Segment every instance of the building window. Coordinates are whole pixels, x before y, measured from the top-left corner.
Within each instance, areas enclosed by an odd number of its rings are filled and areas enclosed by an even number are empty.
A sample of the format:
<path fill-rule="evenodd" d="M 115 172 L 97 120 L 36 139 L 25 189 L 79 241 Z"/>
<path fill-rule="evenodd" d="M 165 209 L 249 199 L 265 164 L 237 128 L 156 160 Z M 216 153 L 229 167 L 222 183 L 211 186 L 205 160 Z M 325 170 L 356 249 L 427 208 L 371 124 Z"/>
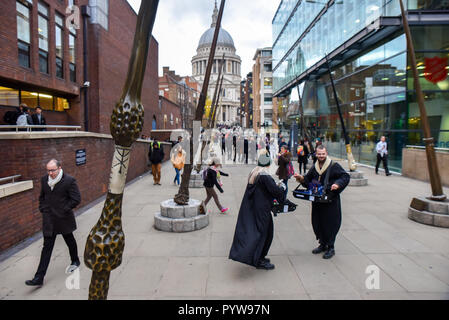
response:
<path fill-rule="evenodd" d="M 269 105 L 272 104 L 272 95 L 270 94 L 265 94 L 264 97 L 264 103 L 265 105 Z"/>
<path fill-rule="evenodd" d="M 17 27 L 18 47 L 18 51 L 19 65 L 28 68 L 30 67 L 30 11 L 29 7 L 25 5 L 22 2 L 18 1 L 16 2 L 17 20 Z"/>
<path fill-rule="evenodd" d="M 70 109 L 70 105 L 67 99 L 58 97 L 55 97 L 55 111 L 59 111 L 60 112 L 64 111 L 68 109 Z"/>
<path fill-rule="evenodd" d="M 49 24 L 48 21 L 49 9 L 47 5 L 42 2 L 38 2 L 38 23 L 39 45 L 39 68 L 40 72 L 49 74 L 48 61 L 48 44 L 49 32 L 48 28 Z"/>
<path fill-rule="evenodd" d="M 270 64 L 264 64 L 264 71 L 267 72 L 272 72 L 272 65 Z"/>
<path fill-rule="evenodd" d="M 70 33 L 69 38 L 69 65 L 70 75 L 70 79 L 72 82 L 76 82 L 76 37 L 74 34 Z"/>
<path fill-rule="evenodd" d="M 20 93 L 20 103 L 24 103 L 25 104 L 29 107 L 32 108 L 36 108 L 38 105 L 38 93 L 34 92 L 22 91 Z"/>
<path fill-rule="evenodd" d="M 56 13 L 55 18 L 55 35 L 56 57 L 56 76 L 61 79 L 64 78 L 64 65 L 63 61 L 64 41 L 64 31 L 63 23 L 64 19 L 62 15 Z"/>
<path fill-rule="evenodd" d="M 270 78 L 266 77 L 265 79 L 264 77 L 264 88 L 268 89 L 272 88 L 272 78 Z"/>
<path fill-rule="evenodd" d="M 19 92 L 20 91 L 9 88 L 0 86 L 0 105 L 5 106 L 18 106 L 19 104 Z"/>

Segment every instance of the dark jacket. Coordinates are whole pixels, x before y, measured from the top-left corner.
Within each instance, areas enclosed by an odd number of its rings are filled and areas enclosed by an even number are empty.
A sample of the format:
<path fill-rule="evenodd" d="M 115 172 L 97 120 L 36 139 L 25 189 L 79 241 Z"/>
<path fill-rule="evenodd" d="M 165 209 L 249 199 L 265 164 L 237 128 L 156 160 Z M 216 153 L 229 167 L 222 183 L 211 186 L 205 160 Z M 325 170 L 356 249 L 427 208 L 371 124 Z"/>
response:
<path fill-rule="evenodd" d="M 298 162 L 301 163 L 307 163 L 307 161 L 309 154 L 310 153 L 308 148 L 307 145 L 303 144 L 305 145 L 300 145 L 297 147 L 302 146 L 304 151 L 304 155 L 300 156 L 299 154 L 298 156 Z"/>
<path fill-rule="evenodd" d="M 305 178 L 303 185 L 306 187 L 315 179 L 323 185 L 325 180 L 326 175 L 329 171 L 329 181 L 326 190 L 332 201 L 331 203 L 312 203 L 312 226 L 317 239 L 321 244 L 333 246 L 335 241 L 336 236 L 340 228 L 342 217 L 340 195 L 350 182 L 350 175 L 337 163 L 333 163 L 320 177 L 314 166 L 309 171 L 304 178 Z M 338 184 L 340 188 L 334 191 L 330 191 L 332 184 Z"/>
<path fill-rule="evenodd" d="M 288 169 L 287 167 L 290 161 L 292 156 L 290 152 L 288 152 L 286 153 L 281 155 L 278 160 L 278 170 L 276 171 L 276 175 L 278 175 L 279 179 L 283 180 L 288 179 Z"/>
<path fill-rule="evenodd" d="M 35 125 L 47 125 L 46 120 L 43 114 L 41 114 L 41 120 L 39 123 L 39 119 L 37 114 L 34 114 L 31 116 L 32 120 L 32 124 Z M 41 129 L 34 129 L 32 130 L 39 131 L 44 131 L 47 129 L 43 128 Z"/>
<path fill-rule="evenodd" d="M 152 164 L 161 164 L 164 159 L 165 154 L 164 153 L 162 146 L 162 144 L 160 148 L 156 147 L 154 147 L 152 143 L 149 149 L 149 153 L 148 155 L 150 160 Z"/>
<path fill-rule="evenodd" d="M 206 179 L 204 181 L 203 186 L 207 188 L 213 188 L 214 186 L 214 184 L 221 193 L 223 193 L 224 192 L 217 180 L 217 175 L 216 171 L 210 168 L 208 168 L 207 171 Z M 219 171 L 221 176 L 229 176 L 229 175 L 221 171 Z"/>
<path fill-rule="evenodd" d="M 44 236 L 51 236 L 54 234 L 69 234 L 76 230 L 77 227 L 73 210 L 75 208 L 81 203 L 81 196 L 75 179 L 72 177 L 64 173 L 62 179 L 54 187 L 53 192 L 48 184 L 48 175 L 41 178 L 41 191 L 39 199 L 39 209 L 42 214 L 43 220 L 43 232 Z"/>
<path fill-rule="evenodd" d="M 262 173 L 256 179 L 254 184 L 247 184 L 246 190 L 240 207 L 233 241 L 229 256 L 230 259 L 253 266 L 257 266 L 258 262 L 267 255 L 272 242 L 274 232 L 273 221 L 271 210 L 274 198 L 282 204 L 285 199 L 285 194 L 282 188 L 278 187 L 273 179 L 270 175 Z"/>

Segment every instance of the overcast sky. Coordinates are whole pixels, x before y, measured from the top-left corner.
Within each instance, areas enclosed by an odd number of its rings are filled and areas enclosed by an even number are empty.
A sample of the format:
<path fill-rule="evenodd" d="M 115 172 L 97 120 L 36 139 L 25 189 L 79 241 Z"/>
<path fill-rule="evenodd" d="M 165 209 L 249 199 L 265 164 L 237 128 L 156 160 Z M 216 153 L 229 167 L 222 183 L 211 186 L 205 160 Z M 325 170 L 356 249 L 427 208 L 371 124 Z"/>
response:
<path fill-rule="evenodd" d="M 211 25 L 214 6 L 214 0 L 160 0 L 153 33 L 159 44 L 159 73 L 161 74 L 163 66 L 168 66 L 178 74 L 183 76 L 192 74 L 191 59 L 195 55 L 200 37 Z M 268 47 L 272 46 L 272 39 L 271 22 L 281 0 L 253 0 L 249 1 L 235 0 L 227 0 L 225 4 L 222 26 L 233 38 L 238 54 L 242 60 L 242 79 L 252 70 L 253 58 L 257 48 Z M 128 0 L 135 10 L 139 9 L 141 0 Z M 220 7 L 220 0 L 217 0 L 217 7 Z"/>

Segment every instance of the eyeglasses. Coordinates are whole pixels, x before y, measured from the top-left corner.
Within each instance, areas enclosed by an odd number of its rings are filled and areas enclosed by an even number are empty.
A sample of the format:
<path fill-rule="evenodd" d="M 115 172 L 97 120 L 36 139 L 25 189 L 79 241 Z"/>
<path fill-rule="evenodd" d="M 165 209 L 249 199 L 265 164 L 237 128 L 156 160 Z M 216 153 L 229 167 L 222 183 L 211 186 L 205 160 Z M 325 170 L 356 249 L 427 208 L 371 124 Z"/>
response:
<path fill-rule="evenodd" d="M 58 171 L 59 169 L 60 168 L 56 169 L 52 169 L 46 171 L 49 173 L 52 173 Z"/>

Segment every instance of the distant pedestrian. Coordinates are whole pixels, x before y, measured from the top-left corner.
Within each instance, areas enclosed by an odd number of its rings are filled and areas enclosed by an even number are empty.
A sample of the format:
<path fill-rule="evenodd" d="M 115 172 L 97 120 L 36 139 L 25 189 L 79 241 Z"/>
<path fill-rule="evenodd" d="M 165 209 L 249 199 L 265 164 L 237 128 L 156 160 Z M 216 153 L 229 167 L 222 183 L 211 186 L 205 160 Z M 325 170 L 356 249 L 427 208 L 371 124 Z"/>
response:
<path fill-rule="evenodd" d="M 266 150 L 262 150 L 258 159 L 258 166 L 252 170 L 249 176 L 245 192 L 240 207 L 232 245 L 230 250 L 229 259 L 250 265 L 260 269 L 271 270 L 275 268 L 274 264 L 266 257 L 271 246 L 274 233 L 274 228 L 271 210 L 274 198 L 281 203 L 284 203 L 285 195 L 284 191 L 286 187 L 281 183 L 277 185 L 269 173 L 268 169 L 271 163 L 271 159 Z"/>
<path fill-rule="evenodd" d="M 213 189 L 215 185 L 222 194 L 224 192 L 222 186 L 221 180 L 221 176 L 230 176 L 219 169 L 222 167 L 220 159 L 215 157 L 210 160 L 209 166 L 203 174 L 204 181 L 203 185 L 205 188 L 207 197 L 202 204 L 202 212 L 205 213 L 206 211 L 206 207 L 209 201 L 213 198 L 217 206 L 221 213 L 226 213 L 229 209 L 222 206 L 218 198 L 217 192 Z"/>
<path fill-rule="evenodd" d="M 26 126 L 33 125 L 33 121 L 30 114 L 29 109 L 28 107 L 24 106 L 23 105 L 22 110 L 23 110 L 19 116 L 18 116 L 16 124 L 18 126 Z M 18 130 L 25 131 L 27 130 L 24 127 L 23 129 L 20 129 Z"/>
<path fill-rule="evenodd" d="M 304 174 L 306 174 L 308 159 L 309 153 L 308 146 L 303 139 L 302 141 L 301 139 L 300 143 L 297 148 L 297 152 L 299 167 L 299 172 L 301 175 L 304 171 Z"/>
<path fill-rule="evenodd" d="M 282 138 L 280 143 L 279 146 L 279 152 L 281 152 L 281 148 L 284 146 L 288 146 L 288 145 L 285 140 L 285 138 Z"/>
<path fill-rule="evenodd" d="M 161 148 L 161 143 L 156 140 L 154 140 L 154 142 L 150 144 L 149 153 L 149 158 L 151 162 L 152 166 L 152 172 L 154 181 L 154 185 L 159 185 L 160 187 L 161 173 L 161 169 L 162 163 L 164 159 L 165 154 L 164 153 L 163 148 Z"/>
<path fill-rule="evenodd" d="M 35 110 L 35 114 L 32 115 L 32 121 L 33 125 L 47 126 L 46 120 L 42 112 L 42 108 L 39 106 L 37 106 Z M 35 131 L 46 131 L 46 128 L 36 128 Z"/>
<path fill-rule="evenodd" d="M 66 272 L 70 273 L 80 266 L 80 262 L 77 249 L 77 244 L 73 234 L 77 227 L 73 210 L 80 204 L 81 198 L 78 186 L 76 180 L 72 177 L 64 173 L 59 161 L 53 159 L 47 163 L 46 168 L 48 174 L 41 179 L 41 190 L 39 200 L 39 209 L 42 214 L 44 243 L 38 268 L 34 278 L 25 282 L 28 286 L 38 286 L 42 285 L 50 260 L 57 234 L 61 233 L 69 249 L 71 264 L 67 267 Z"/>
<path fill-rule="evenodd" d="M 392 174 L 389 172 L 388 165 L 388 150 L 387 146 L 386 137 L 382 136 L 380 141 L 378 142 L 376 146 L 377 156 L 377 160 L 375 169 L 375 173 L 378 174 L 378 170 L 380 165 L 381 160 L 382 161 L 384 169 L 385 169 L 386 176 L 390 176 Z"/>
<path fill-rule="evenodd" d="M 182 149 L 181 144 L 177 144 L 173 151 L 171 158 L 171 161 L 175 170 L 176 175 L 173 182 L 179 186 L 180 184 L 180 173 L 183 168 L 184 168 L 186 156 L 186 152 Z"/>
<path fill-rule="evenodd" d="M 289 167 L 291 164 L 291 159 L 292 155 L 291 154 L 288 150 L 288 146 L 284 144 L 281 148 L 281 152 L 278 155 L 278 168 L 276 172 L 276 174 L 283 182 L 286 186 L 285 193 L 285 197 L 287 197 L 288 189 L 288 181 L 290 177 Z"/>
<path fill-rule="evenodd" d="M 295 177 L 298 182 L 307 187 L 312 183 L 319 184 L 324 188 L 331 201 L 330 203 L 324 203 L 312 202 L 312 225 L 316 238 L 319 242 L 319 246 L 312 251 L 313 254 L 318 254 L 324 252 L 323 259 L 331 259 L 335 254 L 335 250 L 334 246 L 337 234 L 341 226 L 342 216 L 340 194 L 346 187 L 349 183 L 350 179 L 349 175 L 338 163 L 334 163 L 330 158 L 325 147 L 322 145 L 316 149 L 317 161 L 305 176 L 295 174 Z"/>

